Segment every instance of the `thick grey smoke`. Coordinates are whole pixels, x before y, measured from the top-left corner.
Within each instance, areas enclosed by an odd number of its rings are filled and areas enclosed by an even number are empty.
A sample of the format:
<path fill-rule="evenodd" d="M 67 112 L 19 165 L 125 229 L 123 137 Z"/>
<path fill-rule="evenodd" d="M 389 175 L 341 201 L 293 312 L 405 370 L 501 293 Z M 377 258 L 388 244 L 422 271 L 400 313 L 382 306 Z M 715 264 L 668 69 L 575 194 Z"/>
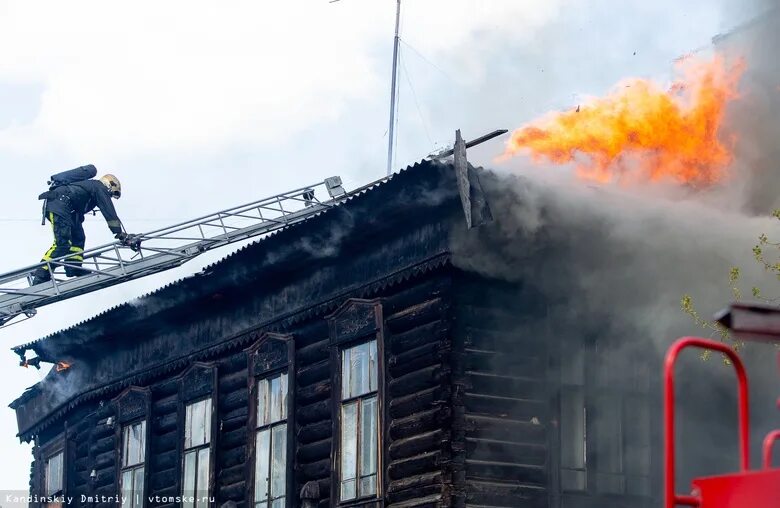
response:
<path fill-rule="evenodd" d="M 452 238 L 456 266 L 485 276 L 533 286 L 547 304 L 547 314 L 538 316 L 539 322 L 528 324 L 534 330 L 548 330 L 554 337 L 581 341 L 592 337 L 616 351 L 617 379 L 637 368 L 637 362 L 650 365 L 653 381 L 652 392 L 660 398 L 660 358 L 672 340 L 683 335 L 708 335 L 680 310 L 681 295 L 691 293 L 701 314 L 707 317 L 730 302 L 729 268 L 740 265 L 747 294 L 751 285 L 772 285 L 772 279 L 754 262 L 751 249 L 760 233 L 778 231 L 777 220 L 721 211 L 694 200 L 671 199 L 651 193 L 595 187 L 575 182 L 562 183 L 485 172 L 481 178 L 496 220 L 492 225 L 476 230 L 459 232 Z M 680 410 L 682 435 L 700 438 L 684 440 L 687 453 L 680 463 L 683 483 L 695 475 L 723 472 L 736 469 L 734 408 L 731 401 L 734 392 L 733 375 L 718 359 L 702 363 L 693 353 L 685 359 L 679 389 L 680 397 L 688 402 Z M 754 383 L 754 420 L 757 440 L 776 421 L 773 401 L 776 394 L 776 373 L 772 346 L 752 345 L 746 348 Z M 650 355 L 636 356 L 641 350 L 650 350 Z M 652 416 L 660 426 L 660 413 Z"/>
<path fill-rule="evenodd" d="M 729 109 L 726 121 L 726 135 L 736 136 L 735 162 L 732 168 L 733 181 L 729 183 L 739 189 L 739 200 L 746 211 L 757 214 L 765 213 L 780 206 L 778 191 L 780 187 L 780 99 L 780 61 L 777 57 L 777 49 L 780 45 L 780 0 L 755 0 L 765 14 L 731 32 L 714 38 L 715 48 L 730 58 L 745 58 L 746 69 L 740 84 L 741 96 Z"/>
<path fill-rule="evenodd" d="M 774 54 L 780 40 L 780 8 L 754 22 L 714 41 L 716 48 L 731 58 L 744 57 L 747 68 L 740 86 L 741 97 L 729 107 L 724 136 L 738 136 L 731 179 L 716 188 L 700 192 L 660 185 L 633 188 L 590 185 L 564 178 L 551 178 L 561 169 L 532 167 L 516 160 L 513 175 L 484 172 L 481 178 L 496 222 L 478 230 L 457 232 L 453 239 L 454 260 L 458 267 L 492 278 L 532 285 L 546 303 L 547 313 L 528 325 L 535 330 L 547 330 L 557 338 L 591 339 L 610 345 L 619 359 L 608 368 L 617 369 L 617 380 L 637 368 L 637 361 L 650 364 L 654 379 L 653 392 L 660 398 L 660 364 L 663 353 L 675 338 L 684 335 L 718 335 L 700 328 L 679 308 L 682 295 L 690 293 L 700 314 L 707 318 L 733 300 L 729 279 L 730 267 L 740 267 L 742 274 L 739 284 L 745 298 L 750 300 L 752 286 L 760 286 L 765 293 L 780 293 L 777 280 L 754 260 L 752 249 L 761 233 L 780 239 L 780 224 L 768 214 L 780 205 L 780 66 Z M 717 357 L 705 363 L 692 354 L 683 358 L 678 389 L 681 450 L 680 491 L 693 476 L 737 470 L 734 374 Z M 752 344 L 742 350 L 752 378 L 753 458 L 757 458 L 756 442 L 778 422 L 774 404 L 778 387 L 774 347 Z M 636 357 L 643 348 L 653 354 Z M 653 416 L 658 426 L 662 419 L 660 413 Z"/>

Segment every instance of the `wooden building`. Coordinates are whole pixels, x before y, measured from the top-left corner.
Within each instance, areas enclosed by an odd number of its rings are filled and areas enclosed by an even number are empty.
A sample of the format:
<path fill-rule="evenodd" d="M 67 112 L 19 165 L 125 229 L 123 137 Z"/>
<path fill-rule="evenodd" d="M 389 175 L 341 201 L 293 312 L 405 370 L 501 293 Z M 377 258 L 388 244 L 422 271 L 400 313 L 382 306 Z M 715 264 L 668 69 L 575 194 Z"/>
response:
<path fill-rule="evenodd" d="M 426 160 L 330 210 L 240 250 L 202 272 L 47 337 L 15 348 L 18 354 L 51 363 L 67 362 L 70 368 L 52 371 L 13 402 L 21 440 L 34 442 L 30 489 L 44 507 L 52 505 L 46 496 L 63 495 L 84 506 L 115 506 L 113 496 L 126 495 L 124 506 L 356 507 L 651 507 L 661 489 L 651 471 L 655 462 L 646 374 L 638 370 L 631 383 L 611 380 L 608 355 L 596 344 L 577 337 L 565 347 L 540 331 L 527 329 L 528 316 L 544 315 L 546 305 L 530 284 L 520 286 L 467 273 L 452 265 L 450 238 L 486 206 L 473 169 L 457 175 L 453 165 Z M 596 364 L 588 359 L 597 352 L 605 358 Z"/>

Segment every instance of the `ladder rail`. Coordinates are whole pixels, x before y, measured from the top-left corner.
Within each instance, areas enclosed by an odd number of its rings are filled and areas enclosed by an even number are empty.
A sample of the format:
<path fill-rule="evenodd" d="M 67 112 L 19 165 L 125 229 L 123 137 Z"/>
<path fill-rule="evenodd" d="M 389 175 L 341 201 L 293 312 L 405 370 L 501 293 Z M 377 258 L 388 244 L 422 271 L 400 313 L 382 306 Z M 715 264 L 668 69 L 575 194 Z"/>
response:
<path fill-rule="evenodd" d="M 130 253 L 130 248 L 114 242 L 83 251 L 82 269 L 89 273 L 69 280 L 61 280 L 56 277 L 55 268 L 67 265 L 70 254 L 0 274 L 0 329 L 19 315 L 32 317 L 39 307 L 179 266 L 202 253 L 233 243 L 276 231 L 326 210 L 352 195 L 341 188 L 340 178 L 332 177 L 321 182 L 195 218 L 138 235 L 142 243 L 140 251 Z M 32 272 L 44 266 L 49 268 L 53 276 L 49 282 L 30 287 Z M 315 195 L 315 191 L 324 187 L 331 199 L 321 200 Z M 208 228 L 216 228 L 216 232 L 210 233 Z M 330 185 L 336 178 L 337 186 Z"/>

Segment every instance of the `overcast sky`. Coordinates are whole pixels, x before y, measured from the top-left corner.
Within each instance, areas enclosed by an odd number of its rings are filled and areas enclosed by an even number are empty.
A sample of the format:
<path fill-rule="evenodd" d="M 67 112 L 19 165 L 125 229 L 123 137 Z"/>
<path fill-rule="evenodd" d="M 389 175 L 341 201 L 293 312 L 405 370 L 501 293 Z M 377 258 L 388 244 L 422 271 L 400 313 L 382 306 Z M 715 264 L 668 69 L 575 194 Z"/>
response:
<path fill-rule="evenodd" d="M 40 226 L 38 196 L 50 174 L 88 163 L 118 176 L 124 185 L 118 211 L 129 232 L 141 232 L 339 175 L 350 189 L 385 175 L 394 0 L 324 0 L 203 2 L 199 1 L 18 1 L 0 1 L 0 134 L 2 272 L 36 262 L 51 243 L 50 230 Z M 515 128 L 549 110 L 573 107 L 580 96 L 604 94 L 619 79 L 632 76 L 668 81 L 675 57 L 709 45 L 710 38 L 754 16 L 758 11 L 735 1 L 543 0 L 403 0 L 401 34 L 400 97 L 396 168 L 405 166 L 452 142 L 457 127 L 467 139 L 498 128 Z M 41 309 L 36 318 L 0 331 L 0 339 L 9 348 L 63 328 L 198 270 L 211 257 L 163 274 Z M 0 408 L 0 489 L 27 489 L 30 447 L 18 445 L 14 412 Z M 3 407 L 46 373 L 16 367 L 18 360 L 10 351 L 2 356 L 0 399 Z M 86 226 L 89 247 L 111 240 L 102 219 L 89 217 Z M 470 152 L 471 161 L 491 166 L 503 146 L 498 140 Z"/>

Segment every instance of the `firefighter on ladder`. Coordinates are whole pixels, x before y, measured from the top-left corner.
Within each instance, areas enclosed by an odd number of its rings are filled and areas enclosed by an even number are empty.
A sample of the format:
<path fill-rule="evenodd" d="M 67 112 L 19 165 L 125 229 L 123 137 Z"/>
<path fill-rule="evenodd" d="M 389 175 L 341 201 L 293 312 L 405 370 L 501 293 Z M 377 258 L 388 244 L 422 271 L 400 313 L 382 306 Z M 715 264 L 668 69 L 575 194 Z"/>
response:
<path fill-rule="evenodd" d="M 111 200 L 121 198 L 121 184 L 115 175 L 107 174 L 96 180 L 92 178 L 98 173 L 94 165 L 87 165 L 52 176 L 49 190 L 38 197 L 44 201 L 42 223 L 48 220 L 52 227 L 54 242 L 44 255 L 41 261 L 46 262 L 59 257 L 69 255 L 64 264 L 66 276 L 73 277 L 90 273 L 82 268 L 83 254 L 86 239 L 82 224 L 86 213 L 99 208 L 109 228 L 122 243 L 136 250 L 140 247 L 134 236 L 124 232 L 122 225 Z M 45 265 L 35 270 L 32 282 L 33 286 L 51 280 L 49 265 Z M 50 265 L 53 270 L 56 265 Z"/>

